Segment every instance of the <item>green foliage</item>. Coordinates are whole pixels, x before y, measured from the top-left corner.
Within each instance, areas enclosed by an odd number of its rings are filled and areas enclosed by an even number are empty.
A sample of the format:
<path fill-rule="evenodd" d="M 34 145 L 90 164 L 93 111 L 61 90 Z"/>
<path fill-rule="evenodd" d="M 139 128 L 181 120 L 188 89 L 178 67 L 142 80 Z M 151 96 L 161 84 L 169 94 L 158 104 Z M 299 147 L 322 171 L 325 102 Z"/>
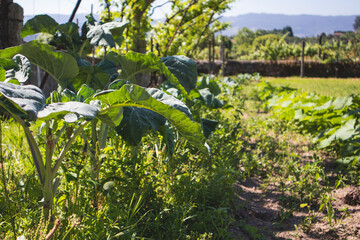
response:
<path fill-rule="evenodd" d="M 172 56 L 159 59 L 153 54 L 128 53 L 121 55 L 110 52 L 98 64 L 92 64 L 81 58 L 89 44 L 108 48 L 121 43 L 121 35 L 125 28 L 134 27 L 127 24 L 109 23 L 96 23 L 90 14 L 80 36 L 76 23 L 58 25 L 46 16 L 36 17 L 27 23 L 22 35 L 44 32 L 51 34 L 51 44 L 66 51 L 57 51 L 53 46 L 35 41 L 0 51 L 1 80 L 5 80 L 5 72 L 12 70 L 12 81 L 17 83 L 25 81 L 30 71 L 29 62 L 42 68 L 59 83 L 59 88 L 46 100 L 41 90 L 34 86 L 23 86 L 0 82 L 0 97 L 1 113 L 6 115 L 0 124 L 20 128 L 24 131 L 1 131 L 7 149 L 1 161 L 3 167 L 13 166 L 8 175 L 3 170 L 2 175 L 8 178 L 12 185 L 8 188 L 5 180 L 0 185 L 0 189 L 10 189 L 8 196 L 0 198 L 0 210 L 13 201 L 22 206 L 15 216 L 11 205 L 4 213 L 5 217 L 0 226 L 6 226 L 5 231 L 0 231 L 0 238 L 19 236 L 27 238 L 43 238 L 53 227 L 55 239 L 67 239 L 70 235 L 77 239 L 130 238 L 148 238 L 163 239 L 171 236 L 175 239 L 198 238 L 209 236 L 224 239 L 229 237 L 227 230 L 231 220 L 227 215 L 227 208 L 236 176 L 234 157 L 224 158 L 218 154 L 239 147 L 224 141 L 231 140 L 241 130 L 231 125 L 229 119 L 222 124 L 231 133 L 225 139 L 221 137 L 223 130 L 217 133 L 220 119 L 221 95 L 223 83 L 218 85 L 215 80 L 203 81 L 197 89 L 196 62 L 184 56 Z M 138 73 L 155 73 L 168 78 L 166 83 L 179 93 L 178 98 L 156 88 L 145 88 L 130 83 Z M 205 142 L 204 134 L 209 140 L 216 139 L 213 160 L 209 155 L 211 150 Z M 1 137 L 0 146 L 4 146 Z M 41 205 L 44 211 L 38 211 Z M 33 176 L 35 171 L 38 179 Z"/>
<path fill-rule="evenodd" d="M 327 149 L 337 152 L 339 163 L 344 159 L 348 159 L 343 167 L 348 168 L 346 171 L 351 171 L 358 168 L 357 159 L 358 152 L 360 151 L 358 143 L 360 136 L 358 130 L 360 128 L 357 115 L 360 105 L 360 99 L 354 96 L 346 97 L 327 97 L 298 91 L 284 87 L 274 87 L 267 82 L 263 82 L 258 85 L 258 96 L 264 102 L 265 106 L 275 112 L 279 118 L 292 122 L 302 131 L 308 132 L 315 136 L 314 141 L 320 149 Z M 354 176 L 350 175 L 350 181 L 354 181 Z"/>
<path fill-rule="evenodd" d="M 39 33 L 46 33 L 53 34 L 56 30 L 59 25 L 54 19 L 47 15 L 36 15 L 36 16 L 26 22 L 20 34 L 22 38 L 27 37 L 25 36 L 33 35 Z"/>
<path fill-rule="evenodd" d="M 6 81 L 8 82 L 14 80 L 18 81 L 19 83 L 23 83 L 27 82 L 30 76 L 31 68 L 30 61 L 24 56 L 20 54 L 18 54 L 13 57 L 12 61 L 18 65 L 15 67 L 14 67 L 6 72 Z"/>
<path fill-rule="evenodd" d="M 23 86 L 15 85 L 10 83 L 6 83 L 0 82 L 0 94 L 1 112 L 6 113 L 8 109 L 13 113 L 22 117 L 26 119 L 32 120 L 36 120 L 38 112 L 42 109 L 45 104 L 45 98 L 40 89 L 34 86 Z"/>
<path fill-rule="evenodd" d="M 127 27 L 128 23 L 112 22 L 108 22 L 110 23 L 106 23 L 102 24 L 100 23 L 96 23 L 93 25 L 88 25 L 89 29 L 86 36 L 90 41 L 90 45 L 109 47 L 115 47 L 115 41 L 113 37 L 112 32 L 116 31 L 117 34 L 121 36 L 123 31 L 124 31 L 125 27 Z M 121 46 L 121 42 L 116 42 Z"/>
<path fill-rule="evenodd" d="M 70 55 L 66 53 L 57 51 L 51 46 L 34 41 L 18 46 L 8 48 L 0 51 L 0 58 L 13 58 L 15 55 L 20 54 L 24 55 L 30 62 L 38 66 L 51 75 L 62 87 L 66 88 L 69 83 L 70 85 L 74 77 L 78 74 L 79 70 L 75 59 Z"/>
<path fill-rule="evenodd" d="M 164 64 L 169 70 L 172 74 L 176 76 L 182 86 L 184 86 L 185 90 L 189 93 L 190 91 L 196 87 L 197 77 L 198 77 L 197 72 L 197 65 L 195 61 L 185 56 L 173 56 L 165 57 L 161 58 Z"/>
<path fill-rule="evenodd" d="M 103 1 L 104 10 L 102 14 L 102 19 L 109 21 L 116 18 L 123 20 L 129 21 L 130 25 L 126 32 L 125 41 L 126 48 L 136 52 L 145 53 L 146 49 L 149 49 L 147 36 L 149 32 L 151 33 L 152 43 L 156 48 L 155 53 L 159 56 L 177 55 L 178 54 L 189 56 L 194 56 L 201 46 L 208 38 L 212 34 L 220 31 L 228 27 L 228 24 L 221 23 L 217 20 L 216 16 L 224 12 L 229 6 L 232 0 L 223 1 L 215 0 L 207 0 L 195 1 L 191 0 L 183 1 L 171 1 L 171 7 L 172 11 L 166 18 L 164 22 L 159 21 L 154 25 L 150 24 L 150 18 L 156 8 L 162 6 L 156 6 L 154 0 L 142 1 L 107 1 Z"/>
<path fill-rule="evenodd" d="M 304 51 L 305 60 L 313 60 L 329 62 L 358 61 L 359 57 L 359 33 L 349 32 L 345 32 L 340 36 L 322 34 L 317 37 L 308 37 L 304 38 L 294 37 L 292 34 L 292 30 L 289 26 L 282 29 L 266 30 L 260 30 L 252 31 L 246 28 L 241 29 L 233 38 L 233 44 L 229 52 L 230 53 L 229 57 L 234 59 L 249 60 L 257 59 L 260 60 L 300 60 L 302 51 L 302 40 L 306 43 Z"/>
<path fill-rule="evenodd" d="M 147 73 L 156 72 L 163 75 L 167 78 L 168 82 L 175 86 L 183 95 L 187 96 L 187 92 L 189 92 L 193 87 L 194 78 L 196 81 L 197 75 L 196 63 L 188 58 L 183 56 L 172 56 L 171 58 L 167 58 L 159 59 L 155 54 L 151 53 L 143 54 L 134 52 L 130 52 L 125 55 L 118 55 L 117 60 L 121 63 L 122 69 L 119 78 L 131 82 L 136 83 L 136 75 L 142 73 Z"/>

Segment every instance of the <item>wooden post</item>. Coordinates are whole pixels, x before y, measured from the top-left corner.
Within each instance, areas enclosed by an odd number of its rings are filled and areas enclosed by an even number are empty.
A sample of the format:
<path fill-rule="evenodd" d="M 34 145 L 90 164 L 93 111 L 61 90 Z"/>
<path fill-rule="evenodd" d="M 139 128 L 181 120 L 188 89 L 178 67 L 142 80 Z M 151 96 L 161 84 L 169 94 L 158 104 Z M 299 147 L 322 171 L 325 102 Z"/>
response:
<path fill-rule="evenodd" d="M 212 72 L 210 73 L 214 74 L 215 72 L 215 34 L 213 34 L 212 39 Z"/>
<path fill-rule="evenodd" d="M 304 54 L 305 44 L 305 40 L 303 40 L 302 43 L 302 48 L 301 63 L 301 78 L 305 77 L 304 76 Z"/>
<path fill-rule="evenodd" d="M 221 66 L 222 76 L 225 76 L 225 49 L 224 36 L 222 36 L 221 39 L 220 57 L 221 63 L 222 65 Z"/>
<path fill-rule="evenodd" d="M 323 35 L 322 33 L 319 37 L 318 44 L 319 44 L 318 55 L 319 59 L 321 59 L 321 51 L 322 39 Z"/>
<path fill-rule="evenodd" d="M 153 47 L 153 37 L 151 37 L 150 40 L 150 45 L 151 47 L 150 51 L 153 52 L 154 52 L 153 49 L 154 45 Z"/>
<path fill-rule="evenodd" d="M 208 74 L 211 74 L 212 67 L 211 66 L 212 57 L 211 56 L 212 51 L 211 50 L 211 41 L 209 38 L 209 42 L 208 47 L 209 49 L 208 56 L 209 54 L 208 58 L 209 62 L 208 60 Z"/>

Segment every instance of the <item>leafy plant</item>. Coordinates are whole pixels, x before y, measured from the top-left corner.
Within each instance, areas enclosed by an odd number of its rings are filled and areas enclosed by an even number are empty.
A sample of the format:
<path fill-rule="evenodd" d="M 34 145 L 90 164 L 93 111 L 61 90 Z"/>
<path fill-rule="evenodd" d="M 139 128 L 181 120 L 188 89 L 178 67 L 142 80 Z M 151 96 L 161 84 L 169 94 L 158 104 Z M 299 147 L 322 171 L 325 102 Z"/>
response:
<path fill-rule="evenodd" d="M 359 124 L 357 114 L 359 110 L 359 100 L 357 96 L 341 97 L 334 98 L 307 93 L 284 87 L 273 87 L 270 83 L 263 82 L 258 85 L 258 96 L 263 100 L 266 107 L 271 109 L 275 112 L 277 112 L 279 117 L 295 123 L 300 130 L 308 132 L 314 135 L 314 141 L 320 149 L 336 150 L 338 155 L 338 163 L 350 169 L 357 169 L 357 154 L 359 150 L 358 140 L 359 136 Z"/>

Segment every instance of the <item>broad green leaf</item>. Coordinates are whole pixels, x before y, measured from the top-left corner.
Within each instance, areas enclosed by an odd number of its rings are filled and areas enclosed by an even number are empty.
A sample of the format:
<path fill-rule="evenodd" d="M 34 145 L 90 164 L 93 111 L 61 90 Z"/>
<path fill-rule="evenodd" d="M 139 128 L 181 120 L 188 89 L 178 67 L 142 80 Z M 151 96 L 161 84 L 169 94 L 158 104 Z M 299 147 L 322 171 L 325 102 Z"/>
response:
<path fill-rule="evenodd" d="M 76 23 L 70 22 L 68 22 L 57 26 L 56 30 L 55 31 L 51 37 L 53 37 L 47 42 L 52 45 L 58 47 L 56 48 L 65 49 L 74 52 L 79 52 L 79 50 L 83 47 L 84 41 L 80 36 L 79 33 L 79 27 Z"/>
<path fill-rule="evenodd" d="M 54 34 L 55 31 L 58 26 L 58 24 L 54 19 L 47 15 L 36 15 L 36 16 L 28 20 L 25 24 L 20 34 L 22 38 L 31 35 L 38 33 L 45 33 Z"/>
<path fill-rule="evenodd" d="M 61 101 L 58 102 L 64 102 L 75 101 L 77 97 L 77 95 L 72 91 L 68 89 L 66 89 L 60 93 Z"/>
<path fill-rule="evenodd" d="M 238 85 L 238 83 L 236 81 L 229 77 L 224 77 L 226 78 L 222 78 L 221 81 L 224 85 L 226 85 L 230 87 L 234 87 Z"/>
<path fill-rule="evenodd" d="M 12 60 L 17 64 L 17 70 L 15 69 L 11 69 L 6 72 L 6 74 L 7 82 L 11 80 L 11 79 L 15 79 L 20 83 L 24 83 L 29 79 L 31 71 L 31 65 L 29 60 L 24 56 L 20 54 L 18 54 L 14 56 Z"/>
<path fill-rule="evenodd" d="M 103 24 L 97 23 L 97 22 L 93 25 L 88 25 L 89 29 L 88 33 L 87 34 L 87 38 L 91 39 L 90 43 L 91 45 L 100 46 L 104 46 L 115 47 L 115 42 L 111 30 L 115 31 L 116 29 L 116 34 L 117 36 L 121 35 L 123 31 L 128 24 L 128 22 L 111 22 Z"/>
<path fill-rule="evenodd" d="M 23 118 L 31 120 L 36 120 L 38 112 L 45 106 L 46 101 L 45 97 L 42 92 L 38 87 L 31 85 L 21 86 L 9 83 L 0 82 L 0 94 L 1 112 L 4 112 L 5 109 Z"/>
<path fill-rule="evenodd" d="M 77 93 L 76 96 L 76 100 L 80 102 L 85 102 L 85 100 L 90 98 L 91 97 L 95 94 L 95 90 L 91 88 L 84 84 L 84 86 L 83 84 Z"/>
<path fill-rule="evenodd" d="M 158 130 L 161 126 L 165 124 L 166 120 L 164 117 L 150 110 L 144 108 L 128 107 L 124 107 L 123 112 L 123 118 L 120 124 L 116 129 L 117 133 L 121 135 L 123 139 L 131 145 L 136 147 L 140 143 L 142 138 L 145 134 L 148 129 Z"/>
<path fill-rule="evenodd" d="M 201 123 L 204 134 L 204 135 L 206 139 L 209 138 L 210 134 L 215 131 L 217 124 L 218 126 L 218 121 L 216 121 L 208 119 L 201 119 Z"/>
<path fill-rule="evenodd" d="M 55 51 L 54 47 L 46 44 L 42 44 L 36 41 L 32 41 L 19 46 L 8 48 L 0 51 L 0 57 L 7 58 L 11 58 L 17 54 L 21 54 L 28 58 L 30 62 L 38 66 L 47 72 L 57 81 L 59 85 L 65 88 L 71 83 L 73 78 L 78 74 L 79 70 L 75 59 L 71 55 L 61 52 Z"/>
<path fill-rule="evenodd" d="M 127 22 L 124 27 L 117 28 L 113 28 L 110 30 L 112 34 L 112 36 L 116 44 L 117 42 L 118 46 L 121 46 L 122 42 L 125 40 L 125 36 L 124 38 L 123 33 L 126 27 L 128 26 L 129 22 Z M 110 24 L 109 22 L 108 24 Z"/>
<path fill-rule="evenodd" d="M 208 88 L 203 88 L 205 89 L 200 89 L 199 92 L 201 96 L 202 101 L 203 100 L 207 107 L 214 108 L 221 108 L 223 106 L 223 102 L 216 98 L 211 92 Z"/>
<path fill-rule="evenodd" d="M 198 81 L 197 82 L 197 88 L 200 89 L 208 88 L 212 94 L 213 94 L 216 96 L 221 93 L 221 91 L 220 87 L 211 76 L 207 75 L 200 77 Z"/>
<path fill-rule="evenodd" d="M 110 83 L 109 87 L 107 88 L 110 89 L 117 90 L 121 88 L 121 87 L 127 83 L 129 83 L 125 80 L 120 79 L 116 80 Z"/>
<path fill-rule="evenodd" d="M 115 186 L 115 182 L 113 181 L 109 181 L 105 183 L 104 183 L 103 187 L 104 191 L 108 191 L 112 190 Z"/>
<path fill-rule="evenodd" d="M 79 69 L 80 71 L 78 75 L 77 75 L 72 83 L 73 87 L 77 90 L 80 89 L 83 84 L 85 84 L 95 90 L 101 89 L 101 90 L 105 88 L 106 84 L 108 84 L 109 80 L 110 77 L 108 73 L 107 73 L 99 67 L 97 66 L 80 66 Z"/>
<path fill-rule="evenodd" d="M 181 93 L 178 89 L 174 88 L 169 88 L 165 90 L 165 92 L 173 96 L 178 99 L 179 98 L 181 97 Z"/>
<path fill-rule="evenodd" d="M 289 100 L 281 102 L 281 105 L 279 105 L 283 108 L 286 108 L 290 106 L 293 102 L 292 100 Z M 305 106 L 304 106 L 302 107 L 307 107 Z"/>
<path fill-rule="evenodd" d="M 5 70 L 13 69 L 17 70 L 18 68 L 18 64 L 16 63 L 12 60 L 5 58 L 0 58 L 0 67 L 1 67 Z"/>
<path fill-rule="evenodd" d="M 96 66 L 98 67 L 108 74 L 109 76 L 113 74 L 117 71 L 117 67 L 115 63 L 112 61 L 105 59 L 106 60 L 101 60 L 100 62 L 95 65 Z"/>
<path fill-rule="evenodd" d="M 322 110 L 326 110 L 330 108 L 332 105 L 333 101 L 331 100 L 328 101 L 322 105 L 318 107 L 316 107 L 312 110 L 318 111 Z"/>
<path fill-rule="evenodd" d="M 304 120 L 307 116 L 308 118 L 308 115 L 304 113 L 304 110 L 302 109 L 299 109 L 295 110 L 295 112 L 294 119 L 300 121 Z"/>
<path fill-rule="evenodd" d="M 198 75 L 197 70 L 197 65 L 195 61 L 185 56 L 168 56 L 170 57 L 165 57 L 161 58 L 161 60 L 169 70 L 178 80 L 188 93 L 193 89 L 196 87 L 197 79 Z"/>
<path fill-rule="evenodd" d="M 121 64 L 122 68 L 119 78 L 129 81 L 136 84 L 136 75 L 142 73 L 146 73 L 157 72 L 165 76 L 167 80 L 171 83 L 178 89 L 179 89 L 184 96 L 188 96 L 188 94 L 184 87 L 181 85 L 179 81 L 174 74 L 172 74 L 166 66 L 155 54 L 151 53 L 144 54 L 132 52 L 130 52 L 125 55 L 119 55 L 118 58 Z"/>
<path fill-rule="evenodd" d="M 116 107 L 112 108 L 106 108 L 101 110 L 101 114 L 98 115 L 98 119 L 110 126 L 114 127 L 118 126 L 121 122 L 123 117 L 123 112 L 124 108 L 122 107 Z M 90 102 L 90 104 L 95 105 L 94 103 L 99 100 L 94 100 Z M 101 102 L 99 101 L 100 102 L 100 106 L 101 106 Z"/>
<path fill-rule="evenodd" d="M 352 103 L 353 98 L 351 97 L 338 97 L 333 101 L 332 105 L 336 111 L 337 110 L 344 108 L 346 106 L 350 106 Z"/>
<path fill-rule="evenodd" d="M 117 66 L 121 65 L 120 61 L 119 60 L 119 54 L 113 51 L 111 51 L 107 53 L 105 57 L 105 60 L 112 61 Z"/>
<path fill-rule="evenodd" d="M 9 78 L 11 79 L 6 79 L 5 82 L 7 83 L 11 83 L 16 85 L 20 85 L 20 83 L 17 79 L 13 78 Z"/>
<path fill-rule="evenodd" d="M 163 137 L 163 141 L 166 145 L 166 149 L 168 154 L 170 157 L 173 155 L 175 147 L 175 138 L 174 133 L 169 123 L 167 121 L 166 124 L 165 124 L 159 128 L 159 132 Z"/>
<path fill-rule="evenodd" d="M 345 124 L 338 128 L 328 129 L 325 133 L 325 138 L 320 141 L 318 146 L 320 147 L 318 148 L 325 148 L 331 145 L 332 142 L 336 140 L 340 140 L 344 141 L 349 139 L 353 137 L 353 136 L 357 134 L 356 131 L 355 127 L 356 119 L 350 119 L 350 120 L 345 123 Z M 321 139 L 322 138 L 318 137 L 319 138 Z"/>
<path fill-rule="evenodd" d="M 101 92 L 95 95 L 94 99 L 102 102 L 103 108 L 100 112 L 99 116 L 103 115 L 110 109 L 126 107 L 137 107 L 149 109 L 163 116 L 171 122 L 175 126 L 182 136 L 188 140 L 192 144 L 202 151 L 207 153 L 208 151 L 205 145 L 205 141 L 200 124 L 192 121 L 188 115 L 180 110 L 186 110 L 177 102 L 182 102 L 167 94 L 163 95 L 158 92 L 162 92 L 157 89 L 152 90 L 150 95 L 143 87 L 135 85 L 124 85 L 122 88 L 116 91 L 110 90 Z M 189 114 L 191 111 L 184 111 Z M 155 97 L 152 97 L 153 93 Z"/>
<path fill-rule="evenodd" d="M 95 66 L 91 66 L 88 62 L 78 58 L 77 61 L 80 67 L 79 66 L 80 73 L 77 75 L 72 84 L 75 89 L 79 89 L 84 83 L 95 90 L 101 90 L 105 89 L 111 78 L 111 75 L 115 73 L 117 69 L 117 67 L 114 62 L 106 59 L 101 61 L 97 64 Z"/>
<path fill-rule="evenodd" d="M 6 70 L 8 70 L 13 69 L 18 70 L 18 65 L 16 63 L 9 59 L 5 58 L 0 58 L 0 81 L 2 82 L 6 80 Z"/>
<path fill-rule="evenodd" d="M 53 103 L 46 106 L 43 110 L 39 111 L 38 116 L 39 120 L 59 119 L 64 117 L 65 115 L 69 114 L 65 119 L 65 120 L 70 119 L 72 123 L 75 120 L 79 119 L 77 118 L 83 117 L 87 120 L 91 120 L 95 118 L 98 114 L 99 112 L 98 108 L 89 104 L 84 103 L 80 102 L 61 102 L 57 103 Z"/>
<path fill-rule="evenodd" d="M 355 127 L 356 119 L 351 119 L 348 121 L 343 125 L 334 133 L 334 137 L 335 139 L 339 139 L 344 141 L 349 139 L 354 135 L 356 134 L 355 129 Z"/>
<path fill-rule="evenodd" d="M 191 119 L 193 118 L 190 109 L 181 101 L 177 99 L 171 95 L 167 94 L 164 92 L 158 89 L 154 88 L 147 88 L 146 90 L 151 96 L 152 97 L 159 101 L 172 107 L 184 113 Z"/>

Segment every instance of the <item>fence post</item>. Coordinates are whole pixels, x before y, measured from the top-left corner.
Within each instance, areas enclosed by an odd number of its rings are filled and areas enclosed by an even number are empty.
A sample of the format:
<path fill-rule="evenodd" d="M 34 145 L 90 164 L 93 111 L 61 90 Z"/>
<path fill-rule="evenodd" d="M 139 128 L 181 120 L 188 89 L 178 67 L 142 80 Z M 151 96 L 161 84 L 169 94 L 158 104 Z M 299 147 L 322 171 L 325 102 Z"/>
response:
<path fill-rule="evenodd" d="M 225 76 L 225 47 L 224 36 L 221 36 L 221 43 L 220 54 L 221 66 L 222 76 Z"/>
<path fill-rule="evenodd" d="M 303 40 L 302 43 L 302 48 L 301 63 L 301 78 L 305 77 L 304 76 L 304 56 L 305 44 L 305 40 Z"/>
<path fill-rule="evenodd" d="M 208 47 L 209 49 L 208 56 L 209 54 L 208 59 L 208 74 L 211 74 L 211 68 L 212 70 L 211 63 L 212 58 L 211 55 L 212 51 L 211 50 L 211 39 L 209 39 Z"/>
<path fill-rule="evenodd" d="M 210 73 L 214 74 L 215 72 L 215 34 L 213 34 L 212 39 L 212 72 Z"/>
<path fill-rule="evenodd" d="M 318 52 L 318 56 L 320 60 L 321 58 L 321 48 L 322 42 L 323 32 L 319 37 L 318 43 L 319 45 Z"/>

